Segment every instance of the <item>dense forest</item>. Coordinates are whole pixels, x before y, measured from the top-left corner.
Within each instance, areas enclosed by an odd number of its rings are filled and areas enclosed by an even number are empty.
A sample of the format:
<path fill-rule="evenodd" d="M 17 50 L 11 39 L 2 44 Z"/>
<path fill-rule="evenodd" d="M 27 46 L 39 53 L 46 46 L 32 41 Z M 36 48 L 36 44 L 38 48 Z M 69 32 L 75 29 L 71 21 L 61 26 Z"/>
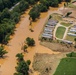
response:
<path fill-rule="evenodd" d="M 10 8 L 18 2 L 21 0 L 0 0 L 0 11 L 1 11 L 6 8 Z"/>
<path fill-rule="evenodd" d="M 40 15 L 40 12 L 44 12 L 48 11 L 48 10 L 50 6 L 53 7 L 58 7 L 58 4 L 62 2 L 62 0 L 0 0 L 0 43 L 7 44 L 8 42 L 8 40 L 10 40 L 9 36 L 14 33 L 14 31 L 16 23 L 18 23 L 20 19 L 21 14 L 23 14 L 25 10 L 26 11 L 29 7 L 33 7 L 32 8 L 29 13 L 30 17 L 32 20 L 33 21 L 35 21 L 37 17 L 38 19 Z M 15 5 L 15 9 L 14 7 L 12 11 L 9 11 L 9 9 L 13 6 L 18 3 L 19 1 L 19 3 L 16 7 Z M 70 2 L 70 0 L 66 0 L 66 2 Z"/>

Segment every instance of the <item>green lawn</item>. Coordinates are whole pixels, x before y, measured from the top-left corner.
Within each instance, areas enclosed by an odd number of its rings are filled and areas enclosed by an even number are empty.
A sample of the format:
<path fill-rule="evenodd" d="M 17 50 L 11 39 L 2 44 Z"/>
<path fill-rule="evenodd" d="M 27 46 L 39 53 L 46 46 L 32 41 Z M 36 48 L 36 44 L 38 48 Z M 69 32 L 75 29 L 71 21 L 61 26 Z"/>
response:
<path fill-rule="evenodd" d="M 66 29 L 65 27 L 58 27 L 56 33 L 56 37 L 62 39 Z"/>
<path fill-rule="evenodd" d="M 71 36 L 67 35 L 66 38 L 66 40 L 73 41 L 74 41 L 74 40 L 76 37 L 75 36 Z"/>
<path fill-rule="evenodd" d="M 70 23 L 61 22 L 61 26 L 62 25 L 67 27 L 71 25 Z"/>
<path fill-rule="evenodd" d="M 52 75 L 76 75 L 76 58 L 65 58 L 61 59 L 60 63 L 57 68 L 55 73 Z"/>

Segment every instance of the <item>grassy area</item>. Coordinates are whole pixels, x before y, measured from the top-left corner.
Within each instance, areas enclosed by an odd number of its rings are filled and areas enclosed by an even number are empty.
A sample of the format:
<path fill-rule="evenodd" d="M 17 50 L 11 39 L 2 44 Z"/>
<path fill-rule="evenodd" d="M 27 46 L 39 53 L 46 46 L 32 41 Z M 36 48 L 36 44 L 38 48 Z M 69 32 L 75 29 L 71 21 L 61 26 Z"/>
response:
<path fill-rule="evenodd" d="M 66 29 L 65 27 L 58 27 L 57 31 L 56 32 L 56 37 L 62 39 Z"/>
<path fill-rule="evenodd" d="M 76 58 L 65 58 L 61 59 L 61 61 L 57 68 L 55 73 L 52 75 L 76 75 Z"/>
<path fill-rule="evenodd" d="M 76 57 L 76 53 L 75 52 L 72 52 L 65 55 L 68 57 Z"/>
<path fill-rule="evenodd" d="M 52 18 L 59 21 L 62 20 L 62 16 L 60 14 L 54 13 L 50 15 L 53 17 Z"/>
<path fill-rule="evenodd" d="M 62 25 L 67 27 L 71 25 L 70 23 L 61 22 L 61 26 Z"/>
<path fill-rule="evenodd" d="M 66 40 L 73 41 L 74 41 L 74 40 L 76 37 L 75 36 L 71 36 L 67 35 L 66 38 Z"/>
<path fill-rule="evenodd" d="M 76 8 L 76 5 L 72 4 L 74 3 L 70 3 L 69 2 L 68 7 L 72 8 Z"/>

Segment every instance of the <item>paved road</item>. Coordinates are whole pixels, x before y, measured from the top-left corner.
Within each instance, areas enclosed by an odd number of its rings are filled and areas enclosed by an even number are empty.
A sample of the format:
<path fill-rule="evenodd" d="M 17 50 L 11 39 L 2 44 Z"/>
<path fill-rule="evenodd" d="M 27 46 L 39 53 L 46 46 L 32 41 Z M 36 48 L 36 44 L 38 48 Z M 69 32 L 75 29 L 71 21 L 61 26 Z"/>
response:
<path fill-rule="evenodd" d="M 14 5 L 14 6 L 9 9 L 9 11 L 12 11 L 16 6 L 20 4 L 20 2 L 18 2 L 18 3 Z"/>
<path fill-rule="evenodd" d="M 64 40 L 65 40 L 68 30 L 68 28 L 67 26 L 64 34 L 63 39 Z"/>

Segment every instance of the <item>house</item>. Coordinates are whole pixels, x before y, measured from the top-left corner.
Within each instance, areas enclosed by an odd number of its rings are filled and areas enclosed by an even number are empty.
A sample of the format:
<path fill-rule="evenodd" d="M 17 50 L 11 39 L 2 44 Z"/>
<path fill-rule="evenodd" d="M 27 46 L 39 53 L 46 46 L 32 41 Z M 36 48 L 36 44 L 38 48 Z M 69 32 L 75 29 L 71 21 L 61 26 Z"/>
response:
<path fill-rule="evenodd" d="M 47 38 L 51 38 L 52 40 L 53 35 L 44 33 L 43 32 L 42 37 Z"/>
<path fill-rule="evenodd" d="M 51 26 L 47 25 L 44 27 L 49 27 L 54 28 L 56 26 Z"/>
<path fill-rule="evenodd" d="M 71 36 L 76 36 L 76 34 L 70 33 L 66 33 Z"/>
<path fill-rule="evenodd" d="M 59 22 L 56 20 L 49 19 L 47 23 L 47 25 L 54 26 Z"/>
<path fill-rule="evenodd" d="M 74 44 L 72 43 L 74 42 L 66 40 L 62 40 L 62 42 L 70 44 Z"/>
<path fill-rule="evenodd" d="M 70 32 L 76 32 L 76 29 L 70 29 Z"/>
<path fill-rule="evenodd" d="M 54 30 L 47 29 L 47 28 L 43 30 L 48 31 L 52 32 Z"/>
<path fill-rule="evenodd" d="M 45 26 L 44 31 L 42 35 L 42 37 L 50 39 L 53 39 L 53 31 L 58 21 L 56 20 L 49 19 L 46 25 Z"/>

